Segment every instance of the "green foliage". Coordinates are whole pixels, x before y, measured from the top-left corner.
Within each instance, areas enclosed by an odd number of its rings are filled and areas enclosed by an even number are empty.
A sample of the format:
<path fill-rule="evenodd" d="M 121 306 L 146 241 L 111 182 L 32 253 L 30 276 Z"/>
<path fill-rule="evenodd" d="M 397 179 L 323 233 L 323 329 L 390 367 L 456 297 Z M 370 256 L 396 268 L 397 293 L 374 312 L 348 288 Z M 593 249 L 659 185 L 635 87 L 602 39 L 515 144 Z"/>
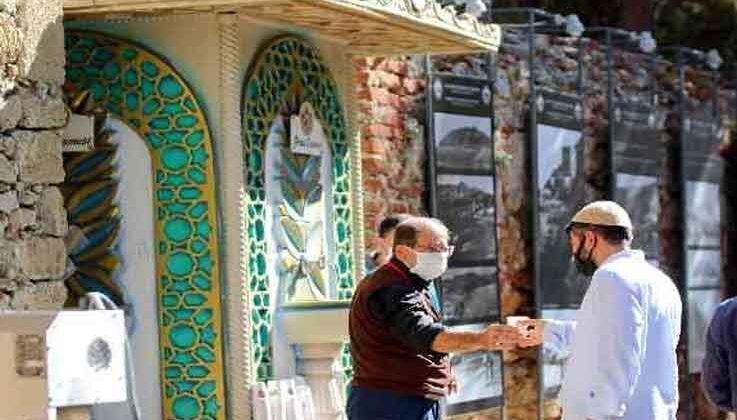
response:
<path fill-rule="evenodd" d="M 579 0 L 502 0 L 494 2 L 494 7 L 535 7 L 564 15 L 574 13 L 578 15 L 586 26 L 608 26 L 644 30 L 632 16 L 638 13 L 649 14 L 652 25 L 652 31 L 660 46 L 684 46 L 702 50 L 717 49 L 727 63 L 737 61 L 737 0 L 619 0 L 601 1 Z"/>
<path fill-rule="evenodd" d="M 662 0 L 656 2 L 654 8 L 655 35 L 661 45 L 681 45 L 693 48 L 705 50 L 716 48 L 720 53 L 726 62 L 733 62 L 737 56 L 737 0 L 708 0 L 694 1 L 672 0 Z"/>

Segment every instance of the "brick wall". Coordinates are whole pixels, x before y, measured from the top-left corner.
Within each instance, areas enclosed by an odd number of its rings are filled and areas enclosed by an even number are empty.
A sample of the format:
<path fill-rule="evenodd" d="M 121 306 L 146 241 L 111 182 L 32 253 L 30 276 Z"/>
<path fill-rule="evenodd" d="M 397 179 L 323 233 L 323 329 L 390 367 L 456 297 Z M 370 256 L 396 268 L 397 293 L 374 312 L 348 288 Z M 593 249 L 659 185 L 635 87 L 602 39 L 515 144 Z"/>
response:
<path fill-rule="evenodd" d="M 359 120 L 362 135 L 364 203 L 366 238 L 367 246 L 377 239 L 375 233 L 378 224 L 385 215 L 398 212 L 417 214 L 427 213 L 424 199 L 425 185 L 425 150 L 423 129 L 424 125 L 424 95 L 425 77 L 422 61 L 399 57 L 395 58 L 372 58 L 358 60 L 354 63 L 358 68 L 360 82 L 358 86 Z"/>

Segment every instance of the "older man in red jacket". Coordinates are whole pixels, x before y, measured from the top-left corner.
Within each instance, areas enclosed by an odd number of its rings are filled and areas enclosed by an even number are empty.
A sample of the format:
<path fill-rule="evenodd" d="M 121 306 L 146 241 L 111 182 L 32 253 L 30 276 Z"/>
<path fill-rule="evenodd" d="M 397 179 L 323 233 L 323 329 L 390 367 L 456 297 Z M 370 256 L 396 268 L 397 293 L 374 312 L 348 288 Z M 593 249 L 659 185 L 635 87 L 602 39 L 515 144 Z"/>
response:
<path fill-rule="evenodd" d="M 354 378 L 347 406 L 349 420 L 436 420 L 440 418 L 438 401 L 453 389 L 448 353 L 465 351 L 510 349 L 516 347 L 521 338 L 517 328 L 503 325 L 492 325 L 480 332 L 456 332 L 448 330 L 441 322 L 440 314 L 433 307 L 428 288 L 432 280 L 446 272 L 448 256 L 453 252 L 448 243 L 448 230 L 439 220 L 414 216 L 400 224 L 395 231 L 393 250 L 394 257 L 358 285 L 352 303 L 349 325 L 354 369 Z"/>

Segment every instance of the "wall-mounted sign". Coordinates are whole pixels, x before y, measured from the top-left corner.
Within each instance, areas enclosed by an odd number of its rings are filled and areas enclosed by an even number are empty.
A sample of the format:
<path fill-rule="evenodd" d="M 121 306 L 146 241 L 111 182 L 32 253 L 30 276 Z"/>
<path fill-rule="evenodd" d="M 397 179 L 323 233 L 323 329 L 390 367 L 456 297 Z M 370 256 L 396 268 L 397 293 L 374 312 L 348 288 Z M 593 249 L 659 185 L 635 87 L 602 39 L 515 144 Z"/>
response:
<path fill-rule="evenodd" d="M 72 114 L 66 127 L 64 128 L 62 136 L 63 137 L 62 152 L 87 152 L 94 149 L 94 118 L 91 116 L 76 114 Z"/>
<path fill-rule="evenodd" d="M 322 152 L 322 146 L 325 141 L 325 136 L 323 128 L 319 120 L 315 115 L 314 109 L 309 102 L 303 102 L 300 108 L 299 114 L 290 117 L 290 148 L 293 153 L 316 156 L 320 156 Z"/>
<path fill-rule="evenodd" d="M 433 112 L 445 112 L 455 114 L 484 116 L 488 118 L 490 113 L 489 108 L 491 104 L 492 96 L 491 86 L 489 81 L 484 79 L 477 79 L 465 77 L 442 75 L 434 75 L 432 84 L 434 101 L 433 106 Z"/>
<path fill-rule="evenodd" d="M 560 92 L 543 91 L 536 97 L 536 106 L 539 117 L 539 123 L 547 125 L 575 130 L 581 130 L 583 121 L 583 105 L 579 96 L 567 94 Z"/>

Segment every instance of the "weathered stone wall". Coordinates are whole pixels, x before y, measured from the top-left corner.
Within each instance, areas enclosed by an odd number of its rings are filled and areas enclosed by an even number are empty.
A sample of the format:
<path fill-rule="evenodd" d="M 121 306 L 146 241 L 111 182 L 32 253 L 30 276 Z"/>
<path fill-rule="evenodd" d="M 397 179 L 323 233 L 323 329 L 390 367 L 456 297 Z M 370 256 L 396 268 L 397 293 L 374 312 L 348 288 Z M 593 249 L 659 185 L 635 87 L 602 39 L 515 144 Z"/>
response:
<path fill-rule="evenodd" d="M 679 207 L 682 196 L 680 185 L 676 182 L 668 181 L 677 179 L 680 175 L 679 161 L 680 157 L 680 150 L 678 146 L 680 131 L 680 121 L 676 111 L 677 99 L 675 93 L 677 89 L 677 72 L 674 66 L 668 65 L 661 65 L 656 69 L 659 96 L 657 105 L 664 114 L 665 122 L 664 129 L 659 131 L 659 139 L 666 147 L 666 151 L 663 180 L 660 184 L 660 195 L 661 217 L 659 221 L 660 228 L 661 260 L 661 269 L 672 278 L 681 291 L 685 286 L 681 273 L 683 266 L 682 255 L 680 250 L 683 238 L 683 215 Z M 679 391 L 682 403 L 689 400 L 688 375 L 686 363 L 687 359 L 687 336 L 683 333 L 677 349 L 679 370 Z M 685 404 L 681 403 L 678 415 L 678 419 L 686 419 Z M 682 331 L 686 331 L 687 324 L 684 322 Z"/>
<path fill-rule="evenodd" d="M 60 87 L 64 81 L 64 53 L 61 0 L 0 0 L 0 308 L 29 309 L 57 309 L 62 307 L 66 297 L 66 289 L 62 280 L 65 268 L 66 254 L 63 238 L 67 230 L 66 215 L 61 194 L 57 186 L 64 178 L 61 147 L 61 128 L 66 124 L 66 114 Z"/>
<path fill-rule="evenodd" d="M 510 38 L 503 47 L 497 59 L 498 66 L 494 94 L 494 102 L 496 126 L 495 140 L 498 225 L 499 284 L 501 292 L 501 307 L 503 316 L 520 315 L 535 317 L 535 304 L 534 276 L 532 270 L 531 203 L 529 177 L 529 138 L 527 132 L 528 123 L 529 71 L 526 49 L 522 43 Z M 505 414 L 509 420 L 518 420 L 536 418 L 539 404 L 537 358 L 537 350 L 504 352 L 504 363 Z"/>
<path fill-rule="evenodd" d="M 392 213 L 426 214 L 425 187 L 425 148 L 423 128 L 425 124 L 424 99 L 425 75 L 423 57 L 412 59 L 400 58 L 375 58 L 362 59 L 355 62 L 359 79 L 357 90 L 359 117 L 362 139 L 362 153 L 366 242 L 369 247 L 377 239 L 376 228 L 385 215 Z"/>

